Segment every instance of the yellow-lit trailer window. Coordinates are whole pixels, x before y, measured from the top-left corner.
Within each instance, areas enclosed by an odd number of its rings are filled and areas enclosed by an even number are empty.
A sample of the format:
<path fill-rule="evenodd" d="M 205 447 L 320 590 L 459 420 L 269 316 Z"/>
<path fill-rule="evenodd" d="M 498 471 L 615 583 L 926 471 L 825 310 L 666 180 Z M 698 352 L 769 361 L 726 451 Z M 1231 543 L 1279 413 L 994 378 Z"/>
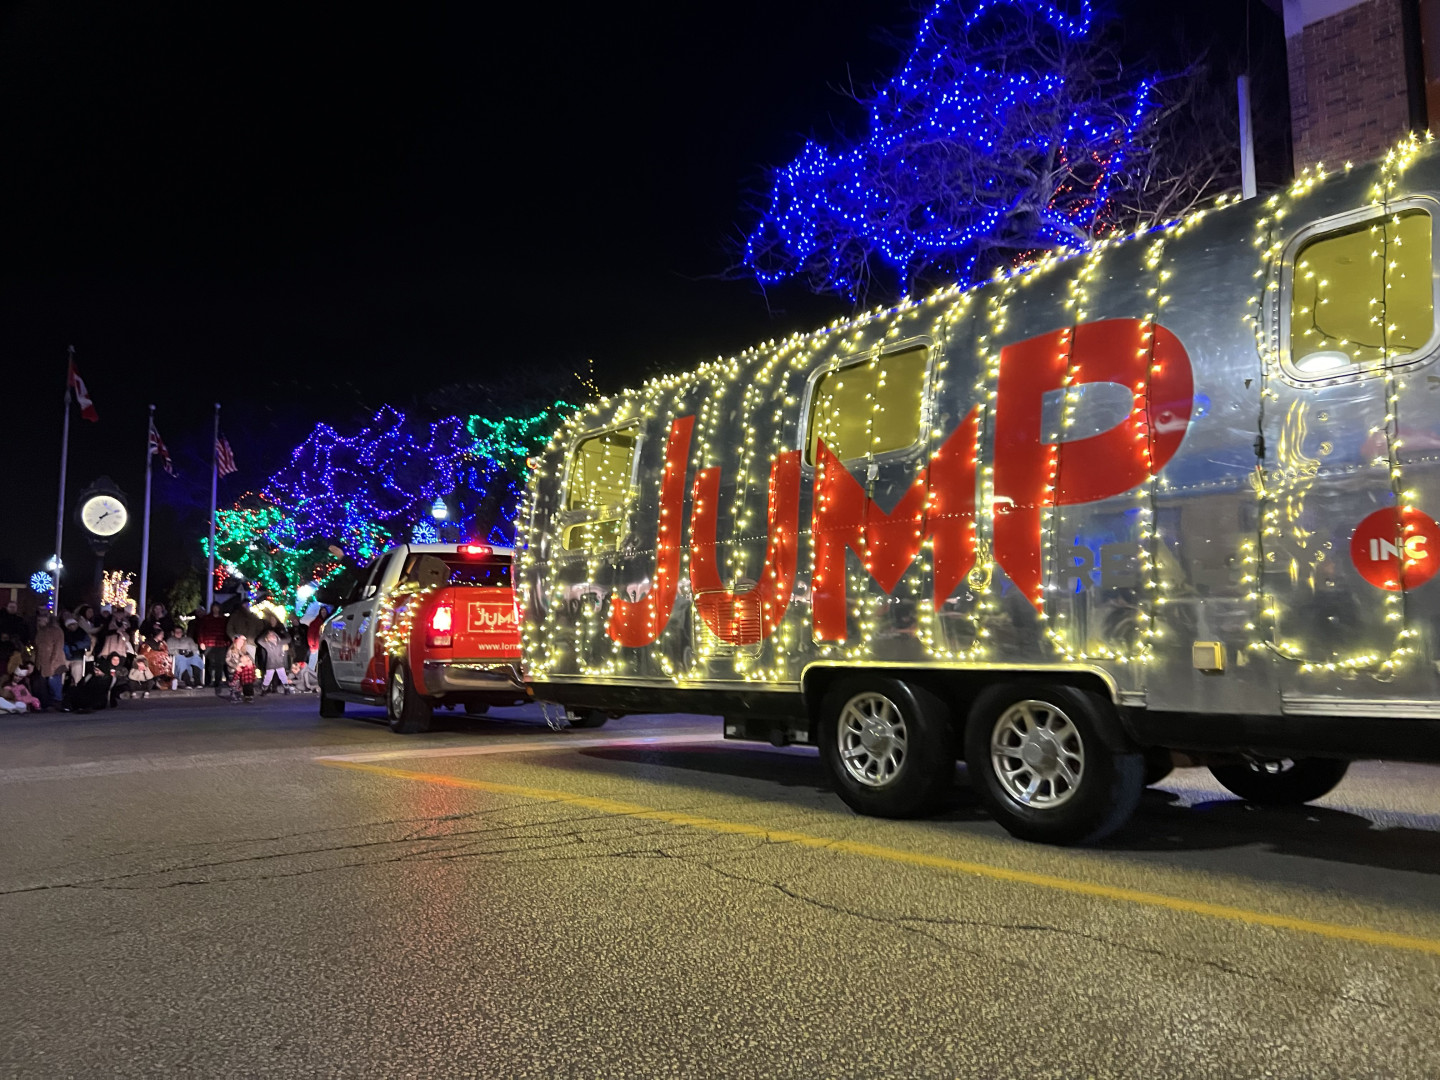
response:
<path fill-rule="evenodd" d="M 1388 352 L 1391 359 L 1421 350 L 1431 339 L 1435 330 L 1432 272 L 1432 226 L 1430 214 L 1420 209 L 1408 209 L 1320 236 L 1306 243 L 1296 254 L 1290 310 L 1290 359 L 1296 373 L 1309 378 L 1381 365 Z"/>
<path fill-rule="evenodd" d="M 567 549 L 613 547 L 617 544 L 626 500 L 630 490 L 639 430 L 633 426 L 584 438 L 574 449 L 566 482 L 565 507 L 566 512 L 581 512 L 587 520 L 565 530 L 563 545 Z"/>
<path fill-rule="evenodd" d="M 843 461 L 910 447 L 920 440 L 921 412 L 928 352 L 924 346 L 879 356 L 825 373 L 817 382 L 811 399 L 807 436 L 807 461 L 813 465 L 820 439 Z"/>

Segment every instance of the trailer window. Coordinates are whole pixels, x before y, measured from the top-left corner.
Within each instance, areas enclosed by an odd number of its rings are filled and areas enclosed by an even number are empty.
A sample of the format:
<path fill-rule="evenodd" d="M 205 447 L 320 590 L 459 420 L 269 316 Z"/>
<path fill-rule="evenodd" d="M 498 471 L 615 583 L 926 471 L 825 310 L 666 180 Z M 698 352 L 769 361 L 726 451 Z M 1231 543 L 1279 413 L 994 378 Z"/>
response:
<path fill-rule="evenodd" d="M 581 518 L 580 523 L 568 526 L 564 531 L 563 547 L 568 550 L 583 548 L 614 548 L 618 542 L 625 504 L 630 491 L 639 436 L 638 425 L 601 433 L 582 440 L 573 450 L 566 482 L 565 509 L 570 519 Z"/>
<path fill-rule="evenodd" d="M 923 346 L 878 356 L 827 372 L 817 380 L 811 397 L 807 433 L 807 462 L 814 464 L 820 439 L 842 462 L 910 447 L 920 441 L 922 401 L 929 350 Z"/>
<path fill-rule="evenodd" d="M 1392 358 L 1422 351 L 1432 339 L 1435 328 L 1432 271 L 1432 226 L 1430 214 L 1421 209 L 1408 209 L 1319 236 L 1301 247 L 1295 257 L 1290 305 L 1289 356 L 1294 373 L 1303 378 L 1316 378 L 1382 366 L 1387 350 Z"/>

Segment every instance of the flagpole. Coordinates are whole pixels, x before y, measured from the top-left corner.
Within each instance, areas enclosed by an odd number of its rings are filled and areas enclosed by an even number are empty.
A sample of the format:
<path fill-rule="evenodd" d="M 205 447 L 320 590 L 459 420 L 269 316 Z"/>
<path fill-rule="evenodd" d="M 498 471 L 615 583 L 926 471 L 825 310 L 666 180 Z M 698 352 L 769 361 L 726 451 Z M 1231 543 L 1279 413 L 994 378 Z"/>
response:
<path fill-rule="evenodd" d="M 64 404 L 64 416 L 62 428 L 62 445 L 57 512 L 53 576 L 51 595 L 51 608 L 58 620 L 59 614 L 59 599 L 60 581 L 63 565 L 62 549 L 65 503 L 65 494 L 68 460 L 68 442 L 70 426 L 70 406 L 71 402 L 70 375 L 73 365 L 74 345 L 68 346 L 68 358 Z"/>
<path fill-rule="evenodd" d="M 148 617 L 148 571 L 151 505 L 152 476 L 154 452 L 153 440 L 155 407 L 152 403 L 149 407 L 149 416 L 146 437 L 146 456 L 144 510 L 142 534 L 142 555 L 139 591 L 139 613 L 142 624 Z"/>
<path fill-rule="evenodd" d="M 207 614 L 214 602 L 215 570 L 215 524 L 217 508 L 217 495 L 220 403 L 215 403 L 214 426 L 212 445 L 212 476 L 209 525 L 209 550 L 206 610 Z"/>

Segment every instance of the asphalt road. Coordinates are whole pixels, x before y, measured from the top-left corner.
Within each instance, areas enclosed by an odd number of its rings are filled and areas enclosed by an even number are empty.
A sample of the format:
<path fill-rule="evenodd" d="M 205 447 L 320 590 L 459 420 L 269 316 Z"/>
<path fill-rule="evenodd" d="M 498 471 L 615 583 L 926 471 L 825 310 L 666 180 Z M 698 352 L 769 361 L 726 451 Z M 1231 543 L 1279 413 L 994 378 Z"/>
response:
<path fill-rule="evenodd" d="M 715 719 L 628 717 L 597 731 L 550 732 L 536 710 L 515 710 L 423 737 L 391 736 L 374 709 L 321 721 L 312 698 L 275 698 L 237 707 L 191 697 L 85 716 L 0 717 L 0 1076 L 879 1077 L 1418 1077 L 1440 1077 L 1440 788 L 1434 768 L 1386 763 L 1361 764 L 1323 804 L 1294 811 L 1256 811 L 1224 795 L 1202 770 L 1182 770 L 1148 796 L 1133 825 L 1100 850 L 1059 850 L 1012 841 L 980 812 L 961 777 L 950 809 L 932 820 L 902 823 L 857 818 L 827 792 L 814 751 L 721 743 Z"/>

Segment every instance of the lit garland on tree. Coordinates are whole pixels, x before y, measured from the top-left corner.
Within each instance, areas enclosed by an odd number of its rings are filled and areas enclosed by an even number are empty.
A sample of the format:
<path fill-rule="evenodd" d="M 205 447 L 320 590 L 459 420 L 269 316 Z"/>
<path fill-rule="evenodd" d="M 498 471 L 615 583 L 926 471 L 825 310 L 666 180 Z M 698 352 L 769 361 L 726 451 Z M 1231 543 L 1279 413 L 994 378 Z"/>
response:
<path fill-rule="evenodd" d="M 247 494 L 231 509 L 218 512 L 216 526 L 217 586 L 229 579 L 243 579 L 249 599 L 284 597 L 292 599 L 297 611 L 309 600 L 298 592 L 305 585 L 323 585 L 343 568 L 328 548 L 334 544 L 359 564 L 369 561 L 401 538 L 413 543 L 459 542 L 482 539 L 501 546 L 511 544 L 529 456 L 544 445 L 557 423 L 575 407 L 559 401 L 529 417 L 448 417 L 429 424 L 420 438 L 402 412 L 386 406 L 355 435 L 345 435 L 323 423 L 291 454 L 291 463 L 270 477 L 261 492 Z M 436 506 L 445 505 L 443 527 L 432 515 Z"/>
<path fill-rule="evenodd" d="M 300 538 L 293 518 L 280 507 L 261 496 L 249 492 L 232 509 L 218 511 L 216 521 L 216 568 L 217 585 L 234 578 L 244 582 L 248 601 L 254 602 L 267 597 L 293 599 L 298 612 L 301 603 L 298 593 L 302 586 L 324 584 L 341 571 L 343 565 L 329 552 L 323 538 Z M 361 529 L 345 538 L 357 546 L 383 547 L 388 537 L 381 529 Z M 200 541 L 208 556 L 208 537 Z"/>
<path fill-rule="evenodd" d="M 113 610 L 131 610 L 134 606 L 134 601 L 129 594 L 134 581 L 134 574 L 117 570 L 103 572 L 102 578 L 101 602 Z"/>
<path fill-rule="evenodd" d="M 1108 231 L 1113 184 L 1146 153 L 1140 137 L 1153 112 L 1151 83 L 1127 84 L 1091 38 L 1095 26 L 1089 0 L 1062 4 L 1031 0 L 936 0 L 920 23 L 914 47 L 900 71 L 866 100 L 868 130 L 856 143 L 833 149 L 810 139 L 789 164 L 775 171 L 768 204 L 746 241 L 743 264 L 765 286 L 801 275 L 816 289 L 857 297 L 883 267 L 909 288 L 923 275 L 957 278 L 962 286 L 1022 253 L 1061 244 L 1075 245 Z"/>

